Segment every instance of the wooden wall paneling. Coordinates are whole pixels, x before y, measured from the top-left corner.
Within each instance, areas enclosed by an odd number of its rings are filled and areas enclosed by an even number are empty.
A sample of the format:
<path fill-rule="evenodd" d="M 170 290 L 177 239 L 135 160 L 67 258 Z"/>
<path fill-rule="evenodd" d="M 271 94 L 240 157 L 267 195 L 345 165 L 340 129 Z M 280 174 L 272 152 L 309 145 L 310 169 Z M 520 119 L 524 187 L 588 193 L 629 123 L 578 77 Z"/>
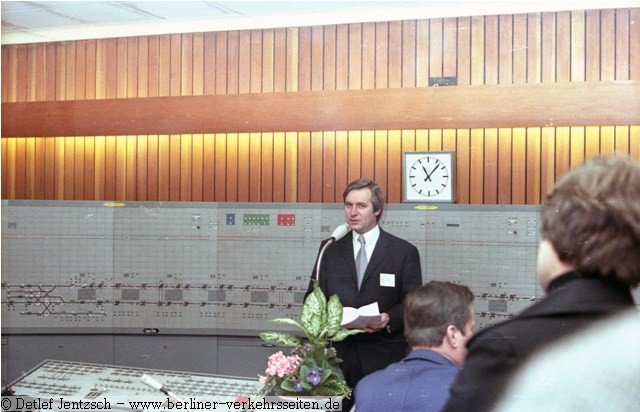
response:
<path fill-rule="evenodd" d="M 388 188 L 388 132 L 385 130 L 375 130 L 375 160 L 373 176 L 374 180 L 381 185 Z M 345 179 L 340 179 L 340 175 L 339 173 L 336 185 L 337 190 L 337 201 L 342 201 L 342 194 L 348 183 Z M 340 164 L 339 160 L 336 164 Z M 342 175 L 345 176 L 344 172 Z"/>
<path fill-rule="evenodd" d="M 311 132 L 310 142 L 310 160 L 309 164 L 310 172 L 310 178 L 308 181 L 309 201 L 315 203 L 322 202 L 324 189 L 323 170 L 323 132 Z"/>
<path fill-rule="evenodd" d="M 217 32 L 208 32 L 203 34 L 203 90 L 203 95 L 212 95 L 216 94 L 216 72 L 217 66 L 216 62 L 217 52 Z"/>
<path fill-rule="evenodd" d="M 397 88 L 402 87 L 402 21 L 392 21 L 388 23 L 388 51 L 387 49 L 388 57 L 387 64 L 388 68 L 387 71 L 388 75 L 387 80 L 387 88 Z"/>
<path fill-rule="evenodd" d="M 349 67 L 348 71 L 349 75 L 348 80 L 348 88 L 351 90 L 357 90 L 362 89 L 362 23 L 356 23 L 354 24 L 349 24 L 349 47 L 348 52 L 349 58 L 348 63 Z"/>
<path fill-rule="evenodd" d="M 484 197 L 484 179 L 485 169 L 489 170 L 489 167 L 485 167 L 484 150 L 484 129 L 471 129 L 470 134 L 470 140 L 469 187 L 469 202 L 472 204 L 482 204 Z"/>
<path fill-rule="evenodd" d="M 526 178 L 525 185 L 526 195 L 525 204 L 539 204 L 541 200 L 542 163 L 541 160 L 542 140 L 541 128 L 537 127 L 533 127 L 526 130 Z"/>
<path fill-rule="evenodd" d="M 92 191 L 88 192 L 85 188 L 85 193 L 93 193 L 92 194 L 91 200 L 102 200 L 106 199 L 105 192 L 105 176 L 106 154 L 106 136 L 95 136 L 93 140 L 93 155 L 92 153 L 93 161 L 93 181 L 86 183 L 92 186 Z M 45 183 L 45 199 L 46 197 L 47 186 Z M 45 175 L 45 180 L 47 179 L 47 175 Z"/>
<path fill-rule="evenodd" d="M 614 151 L 617 153 L 631 153 L 630 146 L 630 141 L 629 137 L 630 127 L 626 126 L 614 126 Z"/>
<path fill-rule="evenodd" d="M 442 151 L 442 141 L 443 139 L 442 134 L 442 129 L 431 129 L 433 130 L 429 130 L 429 150 L 432 151 Z"/>
<path fill-rule="evenodd" d="M 148 174 L 149 166 L 148 156 L 149 152 L 149 141 L 151 137 L 147 135 L 139 135 L 133 136 L 136 146 L 135 151 L 132 155 L 134 161 L 131 169 L 134 173 L 136 177 L 134 184 L 135 186 L 135 199 L 129 199 L 127 200 L 148 201 L 149 199 L 149 184 L 150 178 Z"/>
<path fill-rule="evenodd" d="M 46 184 L 45 180 L 46 174 L 46 138 L 37 137 L 32 139 L 35 141 L 34 168 L 34 199 L 39 200 L 44 200 L 45 196 Z"/>
<path fill-rule="evenodd" d="M 600 55 L 601 51 L 600 22 L 600 10 L 587 10 L 585 16 L 585 41 L 584 45 L 585 49 L 585 81 L 600 81 Z"/>
<path fill-rule="evenodd" d="M 541 83 L 542 42 L 541 15 L 540 13 L 531 13 L 527 15 L 527 38 L 526 42 L 527 58 L 527 83 Z"/>
<path fill-rule="evenodd" d="M 249 190 L 248 196 L 248 200 L 254 202 L 260 202 L 264 195 L 262 192 L 262 186 L 263 174 L 265 170 L 265 166 L 262 162 L 261 150 L 263 149 L 262 144 L 262 133 L 251 133 L 248 138 L 249 148 L 248 146 L 249 158 L 247 162 L 248 170 L 248 179 L 247 186 Z"/>
<path fill-rule="evenodd" d="M 159 159 L 160 141 L 158 135 L 147 135 L 146 171 L 147 181 L 142 183 L 146 185 L 146 201 L 159 201 L 159 184 L 160 172 Z"/>
<path fill-rule="evenodd" d="M 297 72 L 298 70 L 298 91 L 310 91 L 312 78 L 311 79 L 312 63 L 312 27 L 303 27 L 299 29 L 298 35 L 299 57 Z"/>
<path fill-rule="evenodd" d="M 182 88 L 182 45 L 183 34 L 171 34 L 169 42 L 169 95 L 172 96 L 181 96 Z"/>
<path fill-rule="evenodd" d="M 513 23 L 514 15 L 500 15 L 498 22 L 499 27 L 498 40 L 499 44 L 498 47 L 499 51 L 498 60 L 498 84 L 509 84 L 513 83 L 514 58 Z"/>
<path fill-rule="evenodd" d="M 116 81 L 116 98 L 126 98 L 128 91 L 128 82 L 129 78 L 128 74 L 129 70 L 128 63 L 128 42 L 127 38 L 117 38 L 117 56 L 116 60 L 117 64 Z"/>
<path fill-rule="evenodd" d="M 302 203 L 311 202 L 311 189 L 310 185 L 311 177 L 311 165 L 312 161 L 311 156 L 311 132 L 300 132 L 297 136 L 297 186 L 296 190 L 297 196 L 297 201 Z"/>
<path fill-rule="evenodd" d="M 23 102 L 27 101 L 28 88 L 29 88 L 28 84 L 29 80 L 28 71 L 28 50 L 27 45 L 17 45 L 16 87 L 15 94 L 15 101 L 19 102 Z"/>
<path fill-rule="evenodd" d="M 286 202 L 286 163 L 287 159 L 286 156 L 286 136 L 284 132 L 273 133 L 273 158 L 272 163 L 273 175 L 272 179 L 273 193 L 273 202 Z"/>
<path fill-rule="evenodd" d="M 442 132 L 442 151 L 456 151 L 457 143 L 457 134 L 455 129 L 444 129 Z"/>
<path fill-rule="evenodd" d="M 570 169 L 581 164 L 585 162 L 585 128 L 581 126 L 573 127 L 570 128 Z"/>
<path fill-rule="evenodd" d="M 75 71 L 71 77 L 69 83 L 73 83 L 74 92 L 72 95 L 74 100 L 85 100 L 86 98 L 87 79 L 86 52 L 86 40 L 80 40 L 75 43 L 75 58 L 72 65 Z"/>
<path fill-rule="evenodd" d="M 96 39 L 95 66 L 95 74 L 96 78 L 95 82 L 95 99 L 102 99 L 106 98 L 107 82 L 107 39 Z M 49 72 L 49 69 L 54 67 L 54 60 L 52 61 L 49 59 L 55 59 L 55 56 L 49 56 L 50 49 L 48 49 L 47 58 L 47 79 L 52 79 L 54 75 L 53 72 Z M 45 95 L 52 96 L 52 90 L 48 90 Z M 48 82 L 49 85 L 54 82 Z"/>
<path fill-rule="evenodd" d="M 629 59 L 630 63 L 629 72 L 629 78 L 632 80 L 640 80 L 640 23 L 640 8 L 634 8 L 630 10 L 629 40 L 630 38 L 629 51 Z"/>
<path fill-rule="evenodd" d="M 299 162 L 299 149 L 298 132 L 287 132 L 285 135 L 285 192 L 285 202 L 298 202 L 298 184 L 299 176 L 298 178 Z"/>
<path fill-rule="evenodd" d="M 72 177 L 74 182 L 73 197 L 70 199 L 77 200 L 86 200 L 86 196 L 84 191 L 85 187 L 86 170 L 85 165 L 85 140 L 84 136 L 78 136 L 73 138 L 74 142 L 74 150 L 75 164 Z"/>
<path fill-rule="evenodd" d="M 319 44 L 315 44 L 320 34 L 314 31 L 314 48 L 318 47 L 322 47 L 322 71 L 323 73 L 321 81 L 322 83 L 321 90 L 336 90 L 336 73 L 337 51 L 337 29 L 336 25 L 329 25 L 324 27 L 322 34 L 324 40 Z M 318 50 L 317 54 L 321 54 Z"/>
<path fill-rule="evenodd" d="M 125 147 L 125 174 L 126 178 L 125 187 L 125 199 L 130 201 L 139 199 L 137 191 L 138 186 L 136 182 L 143 177 L 137 175 L 137 161 L 138 141 L 137 136 L 133 135 L 123 136 Z"/>
<path fill-rule="evenodd" d="M 228 89 L 228 46 L 228 42 L 229 32 L 216 32 L 215 67 L 215 94 L 226 94 Z"/>
<path fill-rule="evenodd" d="M 456 168 L 455 173 L 456 195 L 455 199 L 456 203 L 468 204 L 470 196 L 470 164 L 471 134 L 469 129 L 458 129 L 456 132 Z"/>
<path fill-rule="evenodd" d="M 614 80 L 616 73 L 616 29 L 615 10 L 610 9 L 600 11 L 601 17 L 601 28 L 600 33 L 602 46 L 600 56 L 601 77 L 600 80 Z"/>
<path fill-rule="evenodd" d="M 390 43 L 389 30 L 389 22 L 379 22 L 375 24 L 375 88 L 387 88 L 389 83 L 389 64 L 390 54 L 389 47 Z M 423 57 L 420 61 L 425 65 L 420 69 L 424 70 L 426 76 L 428 77 L 428 44 L 426 44 L 422 49 Z M 424 22 L 423 25 L 426 26 L 425 30 L 428 30 L 428 22 Z"/>
<path fill-rule="evenodd" d="M 55 100 L 61 101 L 65 100 L 66 84 L 66 43 L 62 42 L 58 42 L 56 45 L 56 49 L 55 51 L 56 55 L 55 59 L 56 63 L 56 70 L 55 77 L 56 75 L 55 86 Z"/>
<path fill-rule="evenodd" d="M 53 167 L 55 168 L 54 179 L 54 186 L 53 200 L 64 200 L 65 188 L 65 165 L 64 161 L 65 149 L 65 138 L 56 138 L 51 140 L 55 141 L 54 142 L 54 163 Z"/>
<path fill-rule="evenodd" d="M 136 48 L 135 56 L 136 60 L 132 69 L 136 74 L 137 80 L 136 78 L 137 87 L 135 92 L 137 97 L 149 97 L 150 69 L 150 58 L 151 60 L 150 51 L 150 40 L 149 36 L 140 36 L 135 44 Z"/>
<path fill-rule="evenodd" d="M 523 128 L 514 128 L 512 131 L 512 154 L 510 162 L 512 166 L 511 195 L 511 204 L 526 204 L 526 190 L 529 176 L 527 174 L 528 163 L 527 152 L 527 129 Z"/>
<path fill-rule="evenodd" d="M 85 94 L 85 98 L 88 100 L 92 100 L 96 99 L 97 73 L 97 44 L 96 40 L 87 40 L 85 50 L 86 81 Z"/>
<path fill-rule="evenodd" d="M 605 126 L 599 127 L 588 127 L 587 130 L 588 134 L 591 129 L 594 129 L 599 132 L 600 140 L 600 154 L 607 155 L 615 153 L 616 151 L 615 145 L 616 141 L 616 126 Z M 625 152 L 628 153 L 628 150 Z"/>
<path fill-rule="evenodd" d="M 526 14 L 516 14 L 513 19 L 513 41 L 512 45 L 513 51 L 513 83 L 527 83 L 528 55 L 528 44 L 527 40 L 528 20 Z"/>
<path fill-rule="evenodd" d="M 501 31 L 502 27 L 501 22 L 501 16 L 486 16 L 484 19 L 485 25 L 482 31 L 474 31 L 474 37 L 484 36 L 483 43 L 481 47 L 484 51 L 483 61 L 484 71 L 484 77 L 481 82 L 476 84 L 494 85 L 500 83 L 501 53 L 505 52 L 501 48 Z M 478 60 L 478 65 L 480 65 L 480 60 L 481 56 L 474 57 Z M 477 45 L 480 39 L 474 39 Z M 474 49 L 471 53 L 475 53 Z"/>
<path fill-rule="evenodd" d="M 9 178 L 8 180 L 9 170 L 8 165 L 11 160 L 8 152 L 8 148 L 10 143 L 13 139 L 0 139 L 0 164 L 1 170 L 0 181 L 1 193 L 2 199 L 9 199 L 9 193 L 8 186 Z M 3 50 L 4 53 L 4 47 Z"/>
<path fill-rule="evenodd" d="M 216 194 L 216 168 L 217 164 L 216 159 L 216 138 L 215 134 L 203 134 L 202 150 L 203 154 L 202 155 L 202 200 L 205 202 L 215 202 Z"/>
<path fill-rule="evenodd" d="M 276 28 L 274 32 L 274 46 L 273 65 L 273 92 L 285 92 L 287 84 L 286 82 L 288 69 L 287 64 L 287 30 L 283 28 Z"/>
<path fill-rule="evenodd" d="M 499 144 L 498 129 L 492 128 L 490 129 L 485 129 L 483 138 L 478 132 L 476 139 L 480 139 L 484 140 L 483 152 L 484 154 L 484 179 L 481 184 L 482 188 L 482 203 L 489 204 L 498 204 L 499 183 L 506 184 L 504 181 L 500 181 L 499 170 L 500 165 L 499 152 Z"/>
<path fill-rule="evenodd" d="M 104 98 L 110 99 L 117 98 L 117 84 L 118 80 L 117 76 L 118 72 L 118 44 L 117 39 L 113 38 L 106 39 L 105 48 L 105 54 L 104 58 L 105 62 L 105 89 Z"/>
<path fill-rule="evenodd" d="M 473 16 L 471 22 L 471 85 L 480 85 L 485 84 L 485 53 L 491 50 L 485 50 L 485 18 L 481 16 Z"/>
<path fill-rule="evenodd" d="M 65 84 L 66 88 L 65 95 L 65 100 L 78 100 L 80 95 L 76 93 L 76 87 L 79 76 L 78 67 L 77 50 L 80 42 L 78 41 L 66 42 L 66 53 Z"/>
<path fill-rule="evenodd" d="M 237 162 L 235 166 L 237 173 L 237 187 L 236 189 L 238 202 L 247 202 L 251 201 L 250 193 L 251 187 L 250 188 L 251 168 L 254 167 L 259 167 L 259 164 L 255 166 L 251 164 L 252 159 L 250 152 L 250 133 L 237 133 L 237 150 L 236 154 L 237 158 Z"/>
<path fill-rule="evenodd" d="M 205 182 L 204 167 L 204 138 L 203 134 L 195 134 L 192 136 L 191 179 L 191 193 L 190 200 L 196 202 L 202 202 L 204 199 L 204 186 Z"/>
<path fill-rule="evenodd" d="M 337 188 L 335 183 L 336 169 L 336 133 L 332 131 L 327 131 L 322 133 L 322 162 L 321 166 L 322 170 L 322 177 L 317 181 L 312 179 L 312 182 L 321 182 L 322 187 L 321 190 L 316 190 L 321 196 L 321 202 L 325 202 L 332 203 L 336 201 L 338 188 Z"/>
<path fill-rule="evenodd" d="M 416 87 L 416 20 L 408 20 L 403 22 L 402 27 L 403 32 L 402 37 L 403 41 L 402 56 L 402 87 Z"/>
<path fill-rule="evenodd" d="M 429 142 L 429 137 L 430 131 L 427 129 L 416 130 L 415 147 L 415 151 L 430 151 Z"/>
<path fill-rule="evenodd" d="M 556 23 L 556 13 L 546 12 L 542 13 L 541 28 L 541 81 L 544 83 L 556 81 L 556 40 L 557 36 Z"/>
<path fill-rule="evenodd" d="M 240 34 L 236 31 L 228 32 L 227 43 L 227 85 L 226 94 L 238 94 L 240 91 L 240 65 L 239 61 L 240 57 Z"/>
<path fill-rule="evenodd" d="M 140 83 L 138 54 L 139 50 L 139 43 L 140 41 L 138 37 L 131 37 L 126 40 L 126 84 L 125 82 L 126 90 L 125 94 L 127 98 L 134 98 L 139 97 Z"/>
<path fill-rule="evenodd" d="M 123 135 L 115 136 L 115 196 L 114 200 L 123 201 L 127 199 L 127 189 L 129 184 L 127 170 L 128 163 L 127 152 L 127 136 Z"/>
<path fill-rule="evenodd" d="M 374 89 L 375 87 L 376 45 L 376 27 L 375 23 L 362 23 L 362 89 Z"/>
<path fill-rule="evenodd" d="M 171 96 L 171 91 L 170 87 L 171 83 L 171 35 L 160 35 L 158 44 L 159 48 L 158 53 L 158 96 Z"/>
<path fill-rule="evenodd" d="M 324 89 L 324 73 L 325 69 L 324 52 L 324 26 L 311 26 L 310 53 L 310 90 L 319 91 Z"/>
<path fill-rule="evenodd" d="M 169 184 L 168 189 L 169 201 L 180 201 L 181 195 L 181 151 L 182 143 L 181 145 L 182 135 L 178 134 L 169 134 L 168 151 L 168 168 L 169 176 L 168 174 Z"/>
<path fill-rule="evenodd" d="M 457 22 L 457 18 L 453 17 L 451 18 L 443 18 L 443 76 L 457 76 L 457 59 L 458 55 L 457 46 L 457 35 L 458 31 Z"/>
<path fill-rule="evenodd" d="M 261 91 L 263 93 L 272 93 L 274 90 L 274 46 L 275 48 L 274 39 L 274 33 L 273 28 L 269 30 L 262 30 L 262 36 L 261 65 L 262 75 L 261 84 L 262 82 Z"/>
<path fill-rule="evenodd" d="M 3 183 L 2 188 L 3 194 L 3 198 L 11 199 L 15 198 L 15 187 L 16 151 L 17 139 L 7 139 L 6 144 L 4 138 L 2 140 L 4 144 L 2 148 L 3 160 Z"/>
<path fill-rule="evenodd" d="M 429 34 L 429 20 L 425 19 L 421 19 L 416 21 L 416 59 L 415 63 L 416 71 L 416 87 L 428 87 L 429 81 L 429 41 L 430 43 Z M 461 58 L 457 57 L 455 61 L 459 62 Z M 457 51 L 460 51 L 459 46 Z"/>
<path fill-rule="evenodd" d="M 215 136 L 215 154 L 214 189 L 215 187 L 214 196 L 214 202 L 220 202 L 227 201 L 228 186 L 227 179 L 231 174 L 227 166 L 229 157 L 227 150 L 227 135 L 222 133 L 217 133 Z"/>
<path fill-rule="evenodd" d="M 261 171 L 260 176 L 253 177 L 252 180 L 257 178 L 261 186 L 260 191 L 261 195 L 259 201 L 264 202 L 273 202 L 274 200 L 274 134 L 270 132 L 268 133 L 262 133 L 261 138 L 261 145 L 260 149 L 261 161 Z"/>
<path fill-rule="evenodd" d="M 192 40 L 193 59 L 192 70 L 192 95 L 197 95 L 199 96 L 204 94 L 204 69 L 205 71 L 204 62 L 204 33 L 194 33 Z"/>
<path fill-rule="evenodd" d="M 556 12 L 556 78 L 556 82 L 566 82 L 571 81 L 571 36 L 572 30 L 571 11 Z"/>
<path fill-rule="evenodd" d="M 26 138 L 17 138 L 15 144 L 15 150 L 13 153 L 15 164 L 13 172 L 13 177 L 11 185 L 13 193 L 13 198 L 18 199 L 26 199 L 27 175 L 27 151 Z"/>
<path fill-rule="evenodd" d="M 590 159 L 599 155 L 603 152 L 601 145 L 603 141 L 601 134 L 601 131 L 599 126 L 584 127 L 584 140 L 585 144 L 584 149 L 584 155 L 585 161 Z"/>
<path fill-rule="evenodd" d="M 2 103 L 6 103 L 10 102 L 9 97 L 9 89 L 11 88 L 10 75 L 11 60 L 10 59 L 10 52 L 14 49 L 8 46 L 1 46 L 1 61 L 6 63 L 1 65 L 0 74 L 1 76 L 0 93 Z M 2 145 L 5 145 L 4 141 Z"/>
<path fill-rule="evenodd" d="M 585 81 L 585 69 L 586 65 L 585 60 L 585 11 L 571 11 L 571 33 L 570 37 L 571 51 L 571 62 L 570 66 L 571 73 L 570 75 L 571 81 Z"/>
<path fill-rule="evenodd" d="M 299 42 L 299 28 L 287 28 L 287 50 L 286 63 L 287 65 L 286 91 L 294 92 L 299 90 L 299 76 L 298 67 L 300 63 L 299 49 L 300 51 Z"/>
<path fill-rule="evenodd" d="M 194 56 L 193 33 L 185 33 L 180 36 L 181 41 L 180 50 L 180 96 L 189 96 L 193 95 L 194 77 L 194 64 L 195 66 Z"/>
<path fill-rule="evenodd" d="M 458 85 L 464 85 L 466 86 L 471 84 L 471 17 L 459 17 L 457 20 L 457 44 L 456 48 L 457 52 L 457 57 L 456 61 L 457 65 L 456 70 Z M 422 83 L 418 86 L 422 87 Z"/>
<path fill-rule="evenodd" d="M 571 131 L 569 127 L 557 127 L 555 130 L 555 173 L 554 182 L 571 168 Z M 549 191 L 553 186 L 549 186 Z"/>
<path fill-rule="evenodd" d="M 25 190 L 24 199 L 36 199 L 35 191 L 35 187 L 36 175 L 35 171 L 36 161 L 36 142 L 34 138 L 25 138 Z"/>
<path fill-rule="evenodd" d="M 239 89 L 240 93 L 252 93 L 255 82 L 259 83 L 255 86 L 259 89 L 260 85 L 259 79 L 262 78 L 261 68 L 258 66 L 254 66 L 253 56 L 255 54 L 253 30 L 242 30 L 240 33 L 240 57 L 239 62 L 240 82 Z M 255 44 L 255 45 L 261 52 L 261 45 Z M 261 43 L 261 39 L 256 39 L 257 43 Z M 254 81 L 254 78 L 259 80 Z M 258 76 L 255 75 L 257 71 Z"/>
<path fill-rule="evenodd" d="M 630 16 L 629 9 L 615 9 L 616 23 L 615 48 L 616 52 L 615 67 L 615 80 L 629 80 L 629 71 L 630 67 L 629 54 L 630 40 L 629 36 L 630 30 Z"/>
<path fill-rule="evenodd" d="M 37 79 L 37 50 L 36 45 L 27 45 L 27 57 L 26 74 L 27 80 L 26 82 L 27 88 L 25 101 L 36 101 Z"/>
<path fill-rule="evenodd" d="M 509 128 L 498 128 L 498 195 L 497 204 L 512 204 L 512 195 L 513 175 L 512 171 L 513 135 L 513 130 Z"/>
<path fill-rule="evenodd" d="M 445 51 L 443 48 L 443 19 L 440 18 L 430 19 L 429 42 L 430 59 L 429 66 L 429 77 L 443 77 L 443 64 Z"/>
<path fill-rule="evenodd" d="M 631 156 L 635 159 L 640 159 L 640 126 L 635 125 L 630 127 L 629 134 L 629 152 Z"/>
<path fill-rule="evenodd" d="M 193 174 L 195 173 L 194 169 L 193 158 L 194 153 L 193 146 L 193 135 L 184 134 L 180 136 L 179 163 L 180 168 L 179 171 L 179 201 L 192 201 L 194 185 Z"/>
<path fill-rule="evenodd" d="M 348 142 L 347 153 L 348 153 L 347 162 L 348 167 L 347 172 L 347 178 L 348 182 L 350 182 L 361 177 L 361 131 L 348 131 L 348 137 L 347 144 Z"/>
<path fill-rule="evenodd" d="M 552 188 L 555 181 L 556 173 L 556 163 L 555 158 L 556 149 L 555 128 L 551 127 L 543 127 L 541 130 L 541 155 L 540 159 L 541 165 L 541 180 L 540 184 L 541 200 L 543 200 L 550 189 Z"/>
<path fill-rule="evenodd" d="M 247 93 L 251 93 L 253 75 L 252 58 L 252 31 L 248 30 L 242 30 L 239 34 L 239 67 L 238 65 L 239 73 L 239 83 L 238 92 L 242 94 Z"/>
<path fill-rule="evenodd" d="M 172 200 L 170 194 L 170 143 L 171 135 L 158 135 L 158 153 L 157 157 L 158 181 L 157 185 L 158 189 L 158 201 L 167 201 Z"/>
<path fill-rule="evenodd" d="M 61 165 L 63 169 L 64 178 L 63 187 L 63 194 L 61 200 L 73 200 L 75 197 L 75 142 L 76 137 L 65 137 L 61 139 L 64 146 L 64 154 L 61 158 Z"/>
<path fill-rule="evenodd" d="M 362 163 L 361 170 L 361 176 L 366 177 L 373 179 L 375 175 L 375 158 L 376 154 L 375 141 L 375 132 L 372 130 L 366 130 L 362 131 L 361 152 Z"/>
<path fill-rule="evenodd" d="M 386 189 L 387 203 L 400 203 L 402 200 L 402 162 L 403 144 L 402 131 L 398 130 L 389 130 L 388 149 L 387 187 Z"/>

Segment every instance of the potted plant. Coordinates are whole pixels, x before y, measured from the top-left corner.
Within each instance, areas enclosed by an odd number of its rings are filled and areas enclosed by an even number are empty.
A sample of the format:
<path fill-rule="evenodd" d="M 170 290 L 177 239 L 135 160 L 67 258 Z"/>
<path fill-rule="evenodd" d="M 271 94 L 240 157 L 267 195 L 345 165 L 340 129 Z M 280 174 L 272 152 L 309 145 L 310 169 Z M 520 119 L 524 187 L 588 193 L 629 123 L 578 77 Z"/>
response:
<path fill-rule="evenodd" d="M 289 318 L 279 318 L 271 321 L 299 328 L 305 334 L 304 338 L 293 333 L 273 332 L 264 332 L 259 335 L 265 343 L 292 348 L 290 356 L 284 355 L 281 351 L 269 356 L 265 376 L 260 375 L 260 380 L 264 385 L 258 395 L 292 396 L 351 397 L 352 389 L 347 384 L 338 365 L 341 362 L 331 344 L 363 331 L 356 329 L 346 329 L 341 326 L 343 307 L 336 294 L 327 299 L 319 287 L 315 285 L 312 292 L 307 297 L 303 305 L 299 322 Z"/>

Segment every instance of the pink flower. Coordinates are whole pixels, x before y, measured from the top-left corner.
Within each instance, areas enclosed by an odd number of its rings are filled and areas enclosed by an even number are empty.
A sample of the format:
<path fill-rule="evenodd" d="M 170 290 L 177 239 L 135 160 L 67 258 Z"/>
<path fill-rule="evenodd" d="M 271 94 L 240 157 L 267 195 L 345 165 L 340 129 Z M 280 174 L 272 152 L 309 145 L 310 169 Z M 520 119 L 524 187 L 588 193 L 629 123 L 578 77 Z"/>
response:
<path fill-rule="evenodd" d="M 267 383 L 268 378 L 267 376 L 259 375 L 258 374 L 258 379 L 260 383 L 265 384 Z"/>
<path fill-rule="evenodd" d="M 268 362 L 266 371 L 266 375 L 282 377 L 286 375 L 291 375 L 295 373 L 298 368 L 298 363 L 302 360 L 298 355 L 290 356 L 286 356 L 280 351 L 275 353 L 268 358 Z"/>

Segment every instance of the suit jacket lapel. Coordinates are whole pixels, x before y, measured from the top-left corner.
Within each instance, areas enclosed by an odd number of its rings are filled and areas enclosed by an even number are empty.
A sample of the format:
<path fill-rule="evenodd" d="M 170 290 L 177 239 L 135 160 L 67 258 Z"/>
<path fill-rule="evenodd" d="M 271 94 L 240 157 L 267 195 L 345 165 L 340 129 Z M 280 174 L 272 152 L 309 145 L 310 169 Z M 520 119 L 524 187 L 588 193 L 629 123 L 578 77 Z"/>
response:
<path fill-rule="evenodd" d="M 340 240 L 339 241 L 339 246 L 343 256 L 344 260 L 348 264 L 350 274 L 357 286 L 357 273 L 355 265 L 354 253 L 353 242 L 353 231 L 351 231 Z"/>
<path fill-rule="evenodd" d="M 383 262 L 388 251 L 389 245 L 387 234 L 380 228 L 380 234 L 373 252 L 371 257 L 368 263 L 362 283 L 365 284 L 368 280 L 372 272 L 374 272 L 379 264 Z M 354 271 L 355 269 L 355 262 L 354 264 Z"/>

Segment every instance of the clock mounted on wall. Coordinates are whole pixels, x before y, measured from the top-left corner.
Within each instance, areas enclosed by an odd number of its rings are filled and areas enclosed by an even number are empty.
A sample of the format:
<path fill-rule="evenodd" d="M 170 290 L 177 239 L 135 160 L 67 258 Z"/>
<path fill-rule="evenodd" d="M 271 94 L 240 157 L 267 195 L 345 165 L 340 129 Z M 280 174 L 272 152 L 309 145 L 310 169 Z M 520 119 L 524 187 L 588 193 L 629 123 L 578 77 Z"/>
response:
<path fill-rule="evenodd" d="M 455 203 L 455 156 L 454 152 L 406 152 L 403 159 L 404 177 L 404 202 L 434 202 Z"/>

